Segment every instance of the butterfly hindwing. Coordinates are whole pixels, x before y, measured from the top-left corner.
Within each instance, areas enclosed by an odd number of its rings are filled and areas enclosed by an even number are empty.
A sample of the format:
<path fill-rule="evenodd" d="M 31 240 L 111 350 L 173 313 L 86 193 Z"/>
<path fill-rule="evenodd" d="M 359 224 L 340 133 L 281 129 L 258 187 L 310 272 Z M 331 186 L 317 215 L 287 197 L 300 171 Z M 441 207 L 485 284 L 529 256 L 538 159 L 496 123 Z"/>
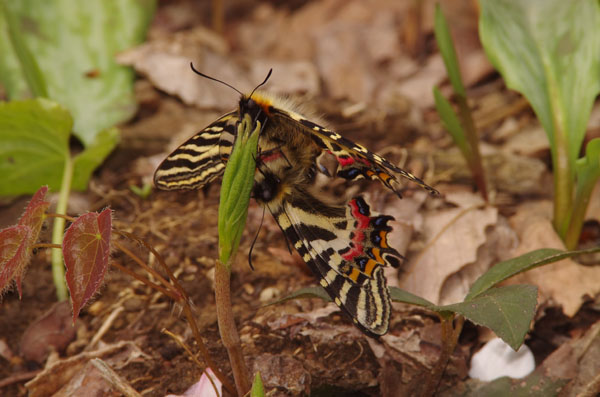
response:
<path fill-rule="evenodd" d="M 239 119 L 237 112 L 231 112 L 223 116 L 189 139 L 180 146 L 163 161 L 157 169 L 154 176 L 154 182 L 157 187 L 164 190 L 185 189 L 195 189 L 203 186 L 222 175 L 236 135 L 236 124 Z"/>
<path fill-rule="evenodd" d="M 380 336 L 388 331 L 391 308 L 389 293 L 383 271 L 383 266 L 390 265 L 397 267 L 402 260 L 402 256 L 394 249 L 388 246 L 387 235 L 391 228 L 387 223 L 392 217 L 383 215 L 371 216 L 369 205 L 362 197 L 356 197 L 349 201 L 345 207 L 329 206 L 317 200 L 317 208 L 314 200 L 307 191 L 299 191 L 291 194 L 288 199 L 278 203 L 271 202 L 266 204 L 290 242 L 319 279 L 320 283 L 339 307 L 350 316 L 358 327 L 370 336 Z"/>

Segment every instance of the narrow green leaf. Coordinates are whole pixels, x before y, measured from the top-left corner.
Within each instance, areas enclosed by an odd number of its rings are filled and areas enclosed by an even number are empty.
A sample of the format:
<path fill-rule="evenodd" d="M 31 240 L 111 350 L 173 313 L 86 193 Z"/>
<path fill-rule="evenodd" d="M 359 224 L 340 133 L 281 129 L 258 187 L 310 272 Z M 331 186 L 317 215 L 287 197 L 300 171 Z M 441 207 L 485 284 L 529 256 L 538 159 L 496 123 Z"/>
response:
<path fill-rule="evenodd" d="M 469 161 L 473 157 L 471 149 L 467 141 L 463 128 L 457 115 L 449 102 L 442 94 L 437 87 L 434 87 L 433 92 L 434 93 L 435 105 L 444 127 L 451 135 L 455 143 L 459 148 L 467 161 Z"/>
<path fill-rule="evenodd" d="M 415 295 L 407 291 L 401 289 L 397 287 L 389 287 L 390 295 L 391 300 L 395 302 L 399 302 L 421 306 L 431 309 L 437 307 L 432 303 L 425 299 Z"/>
<path fill-rule="evenodd" d="M 32 100 L 0 103 L 0 176 L 0 195 L 15 195 L 36 192 L 40 186 L 46 185 L 57 192 L 60 188 L 65 162 L 69 155 L 68 143 L 72 122 L 69 112 L 61 106 L 46 99 L 39 98 Z"/>
<path fill-rule="evenodd" d="M 255 376 L 250 393 L 250 397 L 264 397 L 265 395 L 263 383 L 260 375 L 260 371 L 258 371 Z"/>
<path fill-rule="evenodd" d="M 504 78 L 508 87 L 521 92 L 529 101 L 548 135 L 554 153 L 558 140 L 560 145 L 568 145 L 569 162 L 572 169 L 578 155 L 594 100 L 600 89 L 600 6 L 597 0 L 532 0 L 528 1 L 514 0 L 482 0 L 479 28 L 481 41 L 489 58 Z M 562 131 L 568 138 L 554 136 Z"/>
<path fill-rule="evenodd" d="M 16 18 L 20 35 L 41 68 L 47 86 L 48 96 L 68 108 L 74 119 L 74 133 L 86 147 L 93 144 L 97 133 L 131 117 L 136 109 L 133 88 L 134 73 L 130 68 L 118 65 L 114 58 L 117 53 L 142 42 L 156 6 L 156 0 L 114 0 L 90 1 L 30 0 L 8 1 L 4 0 L 4 4 Z M 9 93 L 18 95 L 20 84 L 14 81 L 17 77 L 16 72 L 5 76 L 0 74 L 0 83 L 13 87 Z M 0 58 L 0 70 L 11 69 L 15 56 L 12 51 L 6 51 Z"/>
<path fill-rule="evenodd" d="M 96 136 L 93 142 L 74 158 L 74 173 L 71 187 L 75 190 L 86 190 L 89 179 L 92 173 L 105 159 L 113 150 L 120 140 L 120 134 L 118 128 L 114 127 L 101 131 Z"/>
<path fill-rule="evenodd" d="M 537 302 L 537 288 L 529 285 L 512 285 L 496 288 L 492 288 L 472 299 L 465 302 L 438 307 L 437 310 L 444 310 L 459 313 L 475 324 L 487 327 L 493 331 L 516 351 L 523 342 L 534 315 Z"/>
<path fill-rule="evenodd" d="M 587 144 L 585 156 L 577 160 L 576 165 L 576 190 L 574 203 L 565 240 L 566 247 L 570 249 L 576 248 L 578 243 L 585 217 L 592 193 L 600 177 L 600 138 L 594 138 Z"/>
<path fill-rule="evenodd" d="M 35 59 L 31 53 L 25 41 L 23 32 L 20 28 L 17 18 L 10 8 L 6 6 L 6 0 L 0 0 L 0 11 L 4 16 L 8 33 L 10 40 L 10 44 L 17 58 L 24 77 L 31 92 L 34 96 L 41 97 L 48 97 L 46 84 L 43 76 Z"/>
<path fill-rule="evenodd" d="M 439 3 L 437 3 L 435 10 L 434 31 L 437 44 L 441 54 L 451 83 L 456 94 L 466 98 L 466 92 L 462 81 L 459 64 L 451 34 L 446 20 Z"/>
<path fill-rule="evenodd" d="M 600 251 L 600 246 L 585 250 L 573 251 L 564 251 L 548 248 L 536 250 L 497 264 L 492 267 L 475 281 L 465 299 L 465 301 L 469 301 L 489 289 L 493 286 L 517 274 L 546 264 L 555 262 L 572 256 Z"/>
<path fill-rule="evenodd" d="M 238 125 L 238 134 L 231 154 L 228 160 L 224 173 L 221 188 L 218 216 L 219 248 L 219 254 L 220 262 L 228 266 L 231 257 L 237 250 L 246 221 L 251 191 L 254 183 L 254 177 L 256 166 L 257 147 L 260 129 L 260 122 L 254 123 L 249 115 L 245 115 L 244 119 Z"/>
<path fill-rule="evenodd" d="M 275 305 L 287 301 L 295 299 L 316 298 L 323 300 L 327 302 L 331 302 L 332 300 L 325 290 L 325 289 L 319 286 L 310 287 L 302 288 L 283 298 L 270 303 L 264 306 Z"/>

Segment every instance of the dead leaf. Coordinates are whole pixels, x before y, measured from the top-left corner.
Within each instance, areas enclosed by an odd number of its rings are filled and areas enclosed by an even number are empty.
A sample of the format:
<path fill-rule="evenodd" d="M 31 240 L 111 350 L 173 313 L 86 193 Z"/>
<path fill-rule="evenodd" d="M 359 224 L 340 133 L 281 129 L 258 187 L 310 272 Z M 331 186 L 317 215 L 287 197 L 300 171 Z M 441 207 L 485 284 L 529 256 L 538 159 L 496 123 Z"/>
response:
<path fill-rule="evenodd" d="M 71 379 L 81 373 L 88 362 L 94 358 L 100 358 L 109 364 L 114 368 L 121 368 L 133 362 L 139 362 L 140 360 L 150 360 L 151 358 L 143 353 L 133 342 L 128 341 L 124 341 L 90 352 L 84 352 L 66 359 L 57 361 L 45 369 L 25 385 L 29 392 L 29 397 L 47 397 L 53 395 L 70 382 Z"/>
<path fill-rule="evenodd" d="M 557 304 L 562 306 L 563 312 L 568 316 L 573 316 L 578 310 L 583 302 L 581 298 L 585 295 L 595 296 L 600 290 L 600 268 L 583 266 L 570 259 L 566 259 L 561 261 L 543 266 L 518 275 L 512 278 L 507 282 L 515 284 L 532 284 L 538 286 L 539 290 L 540 302 L 550 299 Z M 520 239 L 520 244 L 513 252 L 513 257 L 541 248 L 565 249 L 563 242 L 556 233 L 551 223 L 552 205 L 548 200 L 538 202 L 529 202 L 518 206 L 515 215 L 510 218 L 510 223 Z"/>
<path fill-rule="evenodd" d="M 311 387 L 311 379 L 310 375 L 303 366 L 301 362 L 293 357 L 284 354 L 276 355 L 268 353 L 264 353 L 255 358 L 253 369 L 253 373 L 260 371 L 265 389 L 274 389 L 294 395 L 308 395 Z"/>
<path fill-rule="evenodd" d="M 23 334 L 20 343 L 20 350 L 23 357 L 29 361 L 34 361 L 41 364 L 45 361 L 51 351 L 62 352 L 75 337 L 76 331 L 75 327 L 71 318 L 71 308 L 68 301 L 63 301 L 55 304 L 45 313 L 39 318 L 30 324 Z"/>
<path fill-rule="evenodd" d="M 411 258 L 406 267 L 405 276 L 400 280 L 399 287 L 436 303 L 443 302 L 446 297 L 441 295 L 444 283 L 449 277 L 462 269 L 467 265 L 475 263 L 477 259 L 477 250 L 487 240 L 486 227 L 497 224 L 498 218 L 498 210 L 492 207 L 482 208 L 472 206 L 464 208 L 445 209 L 424 214 L 424 235 L 428 237 L 427 244 L 416 257 Z M 464 297 L 466 289 L 458 293 Z"/>

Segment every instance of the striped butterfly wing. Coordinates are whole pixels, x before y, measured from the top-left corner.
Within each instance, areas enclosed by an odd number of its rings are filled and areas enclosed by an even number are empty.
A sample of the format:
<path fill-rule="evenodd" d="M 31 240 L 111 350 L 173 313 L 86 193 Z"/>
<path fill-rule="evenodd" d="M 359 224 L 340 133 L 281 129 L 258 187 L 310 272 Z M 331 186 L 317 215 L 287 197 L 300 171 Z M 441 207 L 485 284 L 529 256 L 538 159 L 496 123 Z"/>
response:
<path fill-rule="evenodd" d="M 385 186 L 401 197 L 400 191 L 401 187 L 393 173 L 397 174 L 415 183 L 432 194 L 440 194 L 437 190 L 428 185 L 424 181 L 410 173 L 394 165 L 379 155 L 370 151 L 361 145 L 357 144 L 335 132 L 303 118 L 296 117 L 281 109 L 275 110 L 282 119 L 288 119 L 288 123 L 298 123 L 303 127 L 301 131 L 310 136 L 315 143 L 325 152 L 334 156 L 338 163 L 335 175 L 350 180 L 355 180 L 361 178 L 380 180 Z"/>
<path fill-rule="evenodd" d="M 163 190 L 188 189 L 194 189 L 202 187 L 222 175 L 234 141 L 237 132 L 236 127 L 239 117 L 237 111 L 233 111 L 223 116 L 189 139 L 170 154 L 159 166 L 154 175 L 155 186 Z"/>
<path fill-rule="evenodd" d="M 370 207 L 362 197 L 356 197 L 349 201 L 345 207 L 332 207 L 318 200 L 305 191 L 295 191 L 284 201 L 266 203 L 287 238 L 320 281 L 321 285 L 340 308 L 351 317 L 356 325 L 369 336 L 376 337 L 387 333 L 391 311 L 391 304 L 386 281 L 383 272 L 383 266 L 390 265 L 398 268 L 403 258 L 396 250 L 388 246 L 387 235 L 392 229 L 386 223 L 394 218 L 386 215 L 371 216 Z"/>

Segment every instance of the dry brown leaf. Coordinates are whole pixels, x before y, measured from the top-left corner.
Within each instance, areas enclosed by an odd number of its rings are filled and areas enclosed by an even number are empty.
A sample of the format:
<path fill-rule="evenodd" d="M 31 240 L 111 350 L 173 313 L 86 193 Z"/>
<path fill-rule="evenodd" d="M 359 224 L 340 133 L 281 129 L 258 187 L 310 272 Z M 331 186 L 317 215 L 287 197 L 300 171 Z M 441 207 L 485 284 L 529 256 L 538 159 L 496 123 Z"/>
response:
<path fill-rule="evenodd" d="M 561 395 L 578 396 L 589 396 L 596 395 L 600 390 L 600 322 L 596 322 L 584 335 L 579 338 L 568 341 L 560 346 L 541 364 L 540 369 L 546 375 L 550 377 L 572 379 L 565 390 L 561 390 Z"/>
<path fill-rule="evenodd" d="M 497 209 L 492 207 L 480 208 L 475 204 L 464 207 L 442 210 L 425 214 L 424 235 L 428 237 L 428 243 L 419 254 L 409 261 L 405 275 L 400 281 L 400 287 L 435 303 L 440 303 L 443 297 L 441 293 L 444 283 L 450 276 L 464 268 L 465 266 L 476 262 L 478 248 L 487 240 L 486 227 L 497 224 L 498 218 Z M 456 202 L 471 203 L 475 198 L 463 191 L 452 199 Z M 446 195 L 452 197 L 452 192 Z M 464 297 L 465 291 L 461 291 Z"/>
<path fill-rule="evenodd" d="M 170 94 L 180 97 L 186 104 L 195 105 L 199 107 L 225 109 L 231 108 L 237 96 L 230 88 L 196 75 L 190 68 L 190 62 L 193 62 L 196 69 L 226 82 L 243 91 L 248 89 L 253 85 L 245 77 L 246 75 L 236 63 L 232 62 L 228 52 L 228 47 L 222 38 L 204 28 L 199 27 L 191 30 L 180 32 L 160 38 L 119 54 L 117 59 L 121 64 L 133 66 L 137 72 L 145 75 L 158 88 Z"/>
<path fill-rule="evenodd" d="M 33 379 L 25 385 L 29 392 L 29 397 L 44 397 L 51 396 L 69 383 L 72 379 L 82 372 L 83 368 L 94 358 L 101 358 L 114 368 L 119 368 L 124 366 L 133 361 L 141 359 L 146 360 L 151 360 L 132 342 L 121 342 L 90 352 L 84 352 L 66 359 L 57 361 L 46 368 Z"/>
<path fill-rule="evenodd" d="M 511 278 L 509 282 L 515 284 L 532 284 L 539 287 L 539 301 L 544 301 L 550 299 L 562 307 L 564 313 L 569 316 L 573 316 L 578 310 L 582 303 L 582 297 L 587 294 L 593 296 L 600 292 L 600 268 L 582 266 L 570 259 L 567 259 L 534 269 Z M 542 248 L 565 249 L 563 242 L 556 233 L 551 222 L 552 204 L 548 201 L 526 203 L 518 207 L 515 215 L 510 218 L 511 225 L 518 235 L 521 243 L 514 251 L 512 256 L 515 257 Z"/>

